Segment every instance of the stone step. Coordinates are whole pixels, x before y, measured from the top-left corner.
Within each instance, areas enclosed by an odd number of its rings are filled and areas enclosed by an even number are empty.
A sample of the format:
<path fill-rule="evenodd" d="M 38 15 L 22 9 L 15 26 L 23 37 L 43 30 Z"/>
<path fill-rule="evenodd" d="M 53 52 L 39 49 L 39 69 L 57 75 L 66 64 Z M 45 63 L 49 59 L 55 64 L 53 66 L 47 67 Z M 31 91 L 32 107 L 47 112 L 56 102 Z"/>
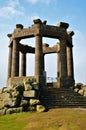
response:
<path fill-rule="evenodd" d="M 79 94 L 74 92 L 74 91 L 70 89 L 58 88 L 60 89 L 56 88 L 49 88 L 49 89 L 47 88 L 42 90 L 41 89 L 40 95 L 40 99 L 43 105 L 47 108 L 63 107 L 77 107 L 86 108 L 86 97 L 84 97 Z"/>

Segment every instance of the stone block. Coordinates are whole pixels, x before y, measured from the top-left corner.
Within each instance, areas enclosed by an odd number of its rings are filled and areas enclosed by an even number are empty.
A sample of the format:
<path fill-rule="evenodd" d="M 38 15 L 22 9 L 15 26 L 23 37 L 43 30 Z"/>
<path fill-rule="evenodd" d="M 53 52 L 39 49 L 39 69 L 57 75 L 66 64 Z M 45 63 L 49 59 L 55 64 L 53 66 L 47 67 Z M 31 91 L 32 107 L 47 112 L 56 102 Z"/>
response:
<path fill-rule="evenodd" d="M 0 89 L 0 94 L 2 94 L 3 89 Z"/>
<path fill-rule="evenodd" d="M 76 88 L 75 87 L 74 92 L 78 92 L 79 90 L 80 89 Z"/>
<path fill-rule="evenodd" d="M 30 103 L 31 106 L 34 105 L 40 104 L 40 100 L 36 99 L 30 99 L 29 103 Z"/>
<path fill-rule="evenodd" d="M 32 86 L 30 84 L 26 84 L 24 85 L 25 91 L 28 91 L 32 89 Z"/>
<path fill-rule="evenodd" d="M 86 90 L 86 85 L 84 85 L 80 88 L 83 89 L 85 92 Z"/>
<path fill-rule="evenodd" d="M 84 93 L 84 90 L 81 89 L 77 92 L 81 95 L 85 94 Z"/>
<path fill-rule="evenodd" d="M 16 91 L 12 92 L 12 97 L 14 98 L 18 97 L 19 93 L 19 91 L 14 90 Z"/>
<path fill-rule="evenodd" d="M 34 106 L 29 106 L 27 110 L 28 111 L 36 111 L 36 107 Z"/>
<path fill-rule="evenodd" d="M 44 112 L 46 110 L 44 106 L 42 105 L 37 105 L 36 108 L 37 112 Z"/>
<path fill-rule="evenodd" d="M 1 109 L 0 112 L 0 116 L 2 116 L 6 114 L 6 109 L 4 108 L 5 109 Z"/>
<path fill-rule="evenodd" d="M 86 98 L 86 91 L 84 91 L 84 95 Z"/>
<path fill-rule="evenodd" d="M 23 108 L 21 107 L 17 107 L 19 108 L 11 108 L 7 109 L 6 114 L 10 114 L 22 112 L 23 110 Z"/>
<path fill-rule="evenodd" d="M 29 105 L 29 104 L 28 100 L 21 100 L 21 102 L 20 106 L 25 106 Z"/>
<path fill-rule="evenodd" d="M 3 101 L 7 101 L 8 100 L 12 97 L 10 93 L 2 93 L 0 96 L 1 99 L 3 99 Z"/>
<path fill-rule="evenodd" d="M 4 108 L 4 104 L 3 100 L 0 100 L 0 110 Z"/>
<path fill-rule="evenodd" d="M 15 107 L 15 101 L 10 100 L 4 103 L 6 104 L 4 106 L 8 108 Z"/>
<path fill-rule="evenodd" d="M 24 91 L 23 95 L 24 97 L 35 98 L 36 96 L 36 91 L 35 90 L 32 90 L 28 91 Z"/>

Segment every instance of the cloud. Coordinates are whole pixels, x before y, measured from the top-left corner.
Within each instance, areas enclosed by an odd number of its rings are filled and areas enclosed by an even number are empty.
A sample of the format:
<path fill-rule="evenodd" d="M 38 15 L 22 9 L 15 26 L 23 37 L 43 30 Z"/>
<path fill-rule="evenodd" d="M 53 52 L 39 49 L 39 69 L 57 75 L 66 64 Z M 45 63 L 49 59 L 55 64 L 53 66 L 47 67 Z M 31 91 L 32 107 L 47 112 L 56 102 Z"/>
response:
<path fill-rule="evenodd" d="M 49 4 L 51 0 L 28 0 L 26 1 L 32 4 L 35 4 L 39 2 Z"/>
<path fill-rule="evenodd" d="M 8 3 L 9 4 L 1 8 L 0 9 L 0 17 L 5 18 L 9 18 L 15 16 L 15 17 L 21 15 L 23 15 L 23 8 L 24 7 L 20 6 L 20 4 L 18 0 L 12 1 L 14 0 L 9 0 Z"/>

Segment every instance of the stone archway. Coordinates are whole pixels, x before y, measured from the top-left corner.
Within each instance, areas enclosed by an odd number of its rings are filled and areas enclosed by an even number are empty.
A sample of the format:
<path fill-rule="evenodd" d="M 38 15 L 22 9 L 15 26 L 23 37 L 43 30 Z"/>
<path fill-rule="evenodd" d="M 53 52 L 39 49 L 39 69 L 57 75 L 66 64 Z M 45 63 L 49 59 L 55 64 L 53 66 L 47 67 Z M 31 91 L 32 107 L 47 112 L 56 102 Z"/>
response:
<path fill-rule="evenodd" d="M 66 87 L 75 85 L 74 84 L 73 60 L 72 47 L 73 47 L 72 42 L 72 37 L 74 34 L 74 32 L 72 31 L 68 31 L 67 33 L 67 29 L 69 25 L 69 24 L 61 22 L 55 26 L 49 25 L 46 24 L 46 21 L 43 21 L 43 23 L 40 19 L 37 19 L 33 20 L 34 24 L 30 27 L 26 28 L 23 28 L 23 25 L 19 24 L 16 25 L 16 30 L 15 28 L 12 34 L 8 34 L 9 40 L 10 38 L 9 51 L 8 69 L 8 73 L 7 86 L 12 86 L 13 83 L 15 83 L 15 79 L 19 81 L 21 81 L 22 78 L 26 78 L 26 53 L 31 53 L 35 54 L 35 71 L 34 76 L 39 84 L 40 87 L 43 87 L 45 83 L 43 72 L 44 72 L 44 55 L 46 54 L 53 53 L 57 53 L 58 57 L 58 77 L 57 86 L 62 87 Z M 44 37 L 47 37 L 52 38 L 59 39 L 60 43 L 58 45 L 51 47 L 48 46 L 48 44 L 43 44 L 42 38 Z M 30 38 L 33 37 L 35 38 L 35 48 L 30 46 L 24 45 L 23 46 L 20 42 L 21 39 Z M 19 52 L 21 52 L 21 60 L 21 75 L 19 78 L 19 61 L 20 55 L 19 57 Z"/>

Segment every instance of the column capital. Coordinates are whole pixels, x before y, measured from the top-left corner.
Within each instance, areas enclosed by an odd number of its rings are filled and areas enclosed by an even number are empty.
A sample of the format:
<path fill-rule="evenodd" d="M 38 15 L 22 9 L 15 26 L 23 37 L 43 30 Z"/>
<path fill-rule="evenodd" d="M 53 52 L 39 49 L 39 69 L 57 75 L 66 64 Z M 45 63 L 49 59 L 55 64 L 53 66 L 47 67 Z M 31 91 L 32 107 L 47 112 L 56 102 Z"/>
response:
<path fill-rule="evenodd" d="M 21 24 L 16 24 L 16 29 L 23 29 L 23 25 Z"/>
<path fill-rule="evenodd" d="M 61 22 L 57 24 L 57 27 L 64 28 L 66 30 L 69 26 L 69 24 L 67 23 Z"/>
<path fill-rule="evenodd" d="M 33 20 L 34 24 L 42 24 L 42 21 L 39 19 L 35 19 Z"/>
<path fill-rule="evenodd" d="M 12 34 L 7 34 L 7 35 L 10 39 L 12 36 Z"/>
<path fill-rule="evenodd" d="M 42 38 L 42 34 L 40 33 L 35 33 L 35 38 L 37 36 L 41 36 Z"/>
<path fill-rule="evenodd" d="M 21 40 L 19 38 L 13 38 L 13 41 L 14 39 L 17 43 L 18 42 Z"/>
<path fill-rule="evenodd" d="M 69 31 L 66 33 L 72 37 L 74 34 L 74 32 L 73 31 Z"/>

